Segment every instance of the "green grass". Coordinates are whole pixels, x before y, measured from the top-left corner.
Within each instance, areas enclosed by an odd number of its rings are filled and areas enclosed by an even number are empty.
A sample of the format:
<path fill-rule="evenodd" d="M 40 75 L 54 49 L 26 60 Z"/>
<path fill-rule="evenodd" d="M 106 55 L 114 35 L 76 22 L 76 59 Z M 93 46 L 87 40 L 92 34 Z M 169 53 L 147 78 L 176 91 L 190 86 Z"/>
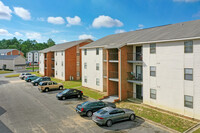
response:
<path fill-rule="evenodd" d="M 0 74 L 12 73 L 12 71 L 8 71 L 0 70 Z"/>
<path fill-rule="evenodd" d="M 94 99 L 98 99 L 103 97 L 104 95 L 101 93 L 97 91 L 93 90 L 83 87 L 81 87 L 82 85 L 81 81 L 64 81 L 51 77 L 51 80 L 56 82 L 58 83 L 62 83 L 64 86 L 64 88 L 75 88 L 81 90 L 82 90 L 84 95 L 90 97 Z M 41 77 L 39 76 L 43 76 L 42 75 L 36 72 L 31 72 L 32 74 L 36 74 L 34 75 Z"/>
<path fill-rule="evenodd" d="M 162 112 L 155 109 L 150 108 L 142 106 L 139 104 L 132 103 L 127 101 L 123 101 L 125 102 L 116 103 L 117 107 L 124 108 L 128 108 L 134 110 L 137 116 L 142 117 L 148 119 L 157 123 L 159 123 L 167 127 L 171 128 L 180 132 L 184 132 L 185 131 L 196 124 L 198 122 L 190 120 L 179 117 L 171 114 Z"/>
<path fill-rule="evenodd" d="M 33 67 L 27 67 L 26 70 L 33 70 Z M 37 69 L 38 71 L 39 67 L 34 67 L 34 71 L 35 70 Z"/>
<path fill-rule="evenodd" d="M 200 128 L 195 131 L 192 133 L 200 133 Z"/>
<path fill-rule="evenodd" d="M 14 74 L 10 75 L 6 75 L 5 77 L 7 78 L 18 77 L 19 77 L 20 74 Z"/>

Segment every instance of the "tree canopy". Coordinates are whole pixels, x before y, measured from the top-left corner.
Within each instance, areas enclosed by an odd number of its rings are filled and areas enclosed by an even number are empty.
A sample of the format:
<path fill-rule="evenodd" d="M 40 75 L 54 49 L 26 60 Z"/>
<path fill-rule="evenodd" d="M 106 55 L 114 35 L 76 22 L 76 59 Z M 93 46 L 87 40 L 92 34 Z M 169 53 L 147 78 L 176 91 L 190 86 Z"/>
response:
<path fill-rule="evenodd" d="M 0 49 L 16 49 L 23 52 L 25 57 L 26 55 L 26 53 L 33 50 L 42 50 L 44 49 L 52 46 L 56 44 L 55 43 L 51 38 L 46 41 L 48 42 L 39 43 L 35 40 L 32 40 L 28 39 L 24 41 L 21 39 L 18 40 L 18 39 L 14 37 L 13 39 L 4 39 L 0 40 Z"/>

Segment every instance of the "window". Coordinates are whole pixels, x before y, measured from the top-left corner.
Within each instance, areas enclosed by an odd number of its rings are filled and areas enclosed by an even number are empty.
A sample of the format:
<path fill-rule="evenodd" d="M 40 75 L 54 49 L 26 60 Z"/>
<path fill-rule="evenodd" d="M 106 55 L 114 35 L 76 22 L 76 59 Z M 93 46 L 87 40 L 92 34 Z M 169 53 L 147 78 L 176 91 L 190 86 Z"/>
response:
<path fill-rule="evenodd" d="M 99 70 L 99 63 L 96 63 L 96 70 Z"/>
<path fill-rule="evenodd" d="M 61 52 L 62 57 L 63 56 L 63 52 Z"/>
<path fill-rule="evenodd" d="M 151 53 L 156 53 L 156 44 L 154 43 L 152 44 L 150 44 L 150 53 L 153 54 Z"/>
<path fill-rule="evenodd" d="M 99 48 L 96 48 L 96 55 L 99 55 Z"/>
<path fill-rule="evenodd" d="M 77 77 L 81 76 L 80 75 L 80 72 L 77 72 Z"/>
<path fill-rule="evenodd" d="M 184 44 L 184 52 L 187 53 L 193 53 L 193 41 L 185 41 Z"/>
<path fill-rule="evenodd" d="M 84 69 L 87 69 L 87 63 L 84 63 Z"/>
<path fill-rule="evenodd" d="M 150 98 L 152 99 L 156 99 L 156 89 L 150 89 Z"/>
<path fill-rule="evenodd" d="M 57 76 L 57 72 L 56 70 L 56 74 Z"/>
<path fill-rule="evenodd" d="M 184 98 L 184 106 L 189 108 L 193 108 L 193 96 L 191 96 L 185 95 Z"/>
<path fill-rule="evenodd" d="M 156 67 L 154 66 L 150 66 L 150 76 L 156 76 Z"/>
<path fill-rule="evenodd" d="M 56 67 L 57 65 L 57 60 L 56 62 Z"/>
<path fill-rule="evenodd" d="M 80 62 L 77 62 L 77 66 L 81 65 L 80 64 Z"/>
<path fill-rule="evenodd" d="M 63 66 L 63 60 L 61 65 Z"/>
<path fill-rule="evenodd" d="M 87 49 L 84 49 L 84 55 L 87 55 Z"/>
<path fill-rule="evenodd" d="M 184 79 L 187 80 L 193 80 L 193 69 L 191 68 L 185 68 L 184 71 Z"/>
<path fill-rule="evenodd" d="M 87 76 L 84 77 L 84 82 L 87 83 Z"/>
<path fill-rule="evenodd" d="M 99 86 L 99 78 L 96 78 L 96 85 Z"/>

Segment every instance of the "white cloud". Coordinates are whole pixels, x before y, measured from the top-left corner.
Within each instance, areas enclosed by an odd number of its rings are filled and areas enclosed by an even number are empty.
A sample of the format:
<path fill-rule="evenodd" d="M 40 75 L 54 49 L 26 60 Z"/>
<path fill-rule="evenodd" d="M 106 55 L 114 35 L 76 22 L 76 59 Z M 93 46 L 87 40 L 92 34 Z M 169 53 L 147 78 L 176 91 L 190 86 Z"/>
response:
<path fill-rule="evenodd" d="M 188 2 L 186 3 L 191 2 L 195 2 L 200 1 L 200 0 L 172 0 L 175 2 Z"/>
<path fill-rule="evenodd" d="M 41 34 L 36 32 L 31 32 L 33 33 L 26 33 L 26 37 L 30 39 L 41 39 Z"/>
<path fill-rule="evenodd" d="M 69 42 L 67 40 L 60 40 L 61 43 Z"/>
<path fill-rule="evenodd" d="M 20 37 L 24 35 L 18 32 L 15 32 L 14 34 L 15 36 L 19 36 Z"/>
<path fill-rule="evenodd" d="M 79 39 L 81 40 L 86 39 L 94 39 L 95 37 L 91 35 L 85 34 L 81 34 L 83 35 L 79 35 Z"/>
<path fill-rule="evenodd" d="M 92 26 L 95 28 L 106 27 L 108 28 L 113 27 L 119 27 L 123 26 L 123 24 L 120 20 L 111 18 L 110 16 L 106 16 L 102 15 L 94 19 L 93 24 L 92 22 Z"/>
<path fill-rule="evenodd" d="M 73 25 L 81 25 L 81 18 L 78 16 L 73 17 L 75 18 L 67 17 L 66 16 L 67 23 L 68 21 L 67 27 L 69 27 Z"/>
<path fill-rule="evenodd" d="M 25 20 L 30 20 L 31 19 L 31 15 L 29 11 L 21 7 L 14 7 L 14 10 L 15 14 Z"/>
<path fill-rule="evenodd" d="M 45 21 L 45 18 L 41 17 L 39 17 L 38 16 L 37 21 Z"/>
<path fill-rule="evenodd" d="M 56 30 L 52 30 L 51 33 L 59 33 L 61 31 Z"/>
<path fill-rule="evenodd" d="M 48 17 L 47 21 L 49 22 L 47 23 L 58 24 L 64 24 L 65 22 L 63 18 L 61 17 Z"/>
<path fill-rule="evenodd" d="M 117 34 L 118 33 L 123 33 L 127 31 L 120 29 L 118 29 L 114 32 Z"/>
<path fill-rule="evenodd" d="M 12 11 L 9 7 L 4 5 L 2 1 L 0 1 L 0 19 L 10 20 L 12 16 L 12 14 L 11 16 Z"/>
<path fill-rule="evenodd" d="M 139 29 L 143 29 L 144 27 L 144 25 L 143 24 L 139 24 L 138 27 Z"/>
<path fill-rule="evenodd" d="M 7 30 L 3 29 L 0 29 L 0 35 L 5 36 L 12 36 L 12 34 L 10 34 Z"/>

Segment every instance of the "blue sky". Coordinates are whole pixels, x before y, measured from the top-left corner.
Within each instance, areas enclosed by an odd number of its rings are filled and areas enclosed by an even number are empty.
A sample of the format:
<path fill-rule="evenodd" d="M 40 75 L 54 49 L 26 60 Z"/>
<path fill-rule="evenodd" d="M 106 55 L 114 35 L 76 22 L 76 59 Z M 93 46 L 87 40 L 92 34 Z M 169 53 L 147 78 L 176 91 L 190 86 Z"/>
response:
<path fill-rule="evenodd" d="M 70 41 L 89 38 L 96 40 L 108 35 L 122 32 L 163 25 L 187 21 L 200 19 L 200 0 L 0 0 L 0 39 L 6 38 L 7 39 L 15 37 L 25 39 L 34 39 L 40 42 L 46 42 L 47 38 L 52 38 L 57 43 L 61 43 L 66 41 Z"/>

